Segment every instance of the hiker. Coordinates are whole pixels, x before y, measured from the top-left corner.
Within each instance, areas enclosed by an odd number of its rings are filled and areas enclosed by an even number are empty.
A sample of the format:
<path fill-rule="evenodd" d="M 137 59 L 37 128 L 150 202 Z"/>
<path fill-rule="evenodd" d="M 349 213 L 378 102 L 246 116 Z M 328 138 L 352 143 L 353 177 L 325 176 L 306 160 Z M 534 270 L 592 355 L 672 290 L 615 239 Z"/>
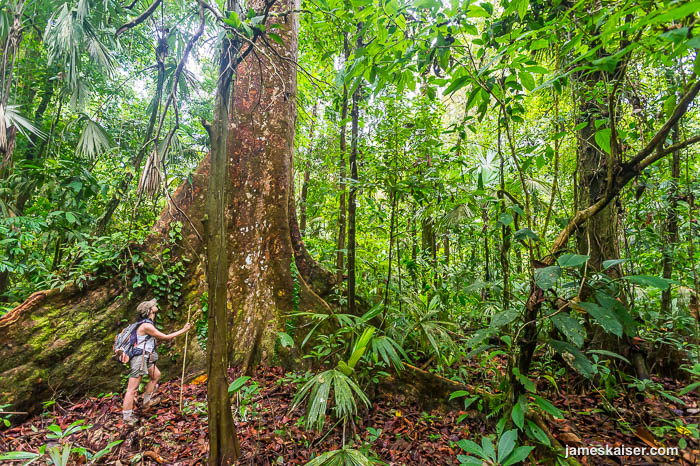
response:
<path fill-rule="evenodd" d="M 121 362 L 130 362 L 130 369 L 127 389 L 124 399 L 122 412 L 124 421 L 133 424 L 138 421 L 133 412 L 133 405 L 142 376 L 148 375 L 150 380 L 146 386 L 144 392 L 142 407 L 147 408 L 156 405 L 161 399 L 153 396 L 160 376 L 160 372 L 155 364 L 158 358 L 155 345 L 155 340 L 170 340 L 188 331 L 192 327 L 189 322 L 180 330 L 169 334 L 165 334 L 156 329 L 153 323 L 158 309 L 156 299 L 140 303 L 137 307 L 137 314 L 139 321 L 144 321 L 136 330 L 137 338 L 134 348 L 140 350 L 130 360 L 125 354 L 121 354 Z"/>

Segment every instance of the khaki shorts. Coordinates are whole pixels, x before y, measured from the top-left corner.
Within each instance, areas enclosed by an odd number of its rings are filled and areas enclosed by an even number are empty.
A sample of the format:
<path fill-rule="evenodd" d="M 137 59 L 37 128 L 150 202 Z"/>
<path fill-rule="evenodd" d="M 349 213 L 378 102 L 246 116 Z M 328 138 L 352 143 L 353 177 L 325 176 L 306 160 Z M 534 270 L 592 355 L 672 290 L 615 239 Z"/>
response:
<path fill-rule="evenodd" d="M 144 376 L 148 374 L 148 370 L 153 367 L 158 359 L 158 354 L 154 352 L 154 353 L 143 354 L 141 355 L 135 356 L 130 359 L 130 367 L 129 378 L 135 378 Z"/>

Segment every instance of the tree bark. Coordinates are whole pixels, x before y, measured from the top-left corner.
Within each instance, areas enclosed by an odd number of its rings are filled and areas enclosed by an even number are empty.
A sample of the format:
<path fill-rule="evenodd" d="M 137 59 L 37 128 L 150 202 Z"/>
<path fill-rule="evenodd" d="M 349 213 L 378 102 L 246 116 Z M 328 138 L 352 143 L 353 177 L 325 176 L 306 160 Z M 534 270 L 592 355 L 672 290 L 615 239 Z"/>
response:
<path fill-rule="evenodd" d="M 299 226 L 302 238 L 306 233 L 307 217 L 307 203 L 308 187 L 310 179 L 310 172 L 311 160 L 313 156 L 314 146 L 313 142 L 314 134 L 315 120 L 317 113 L 318 105 L 316 104 L 313 109 L 311 122 L 309 132 L 309 145 L 306 164 L 305 165 L 303 180 L 300 196 L 300 201 Z"/>
<path fill-rule="evenodd" d="M 228 369 L 229 365 L 227 346 L 228 329 L 227 292 L 228 270 L 228 250 L 226 222 L 228 163 L 227 151 L 229 110 L 233 70 L 230 64 L 239 52 L 240 44 L 225 36 L 222 43 L 213 118 L 210 134 L 211 140 L 211 171 L 208 187 L 205 218 L 208 294 L 207 390 L 209 449 L 208 465 L 215 466 L 232 464 L 240 455 L 240 448 L 232 417 L 230 398 L 228 391 Z M 241 14 L 241 9 L 236 0 L 227 0 L 227 9 Z M 199 13 L 203 15 L 202 5 Z"/>
<path fill-rule="evenodd" d="M 295 13 L 274 18 L 282 25 L 277 30 L 285 45 L 271 45 L 285 59 L 248 56 L 238 67 L 231 99 L 227 151 L 230 167 L 226 211 L 228 321 L 231 326 L 228 351 L 230 362 L 250 369 L 260 360 L 292 366 L 299 362 L 295 354 L 275 347 L 278 334 L 293 310 L 328 312 L 328 306 L 307 284 L 307 277 L 323 277 L 323 271 L 310 257 L 299 237 L 293 198 L 292 161 L 296 106 L 296 60 L 298 25 Z M 126 270 L 103 270 L 83 289 L 71 285 L 62 290 L 39 291 L 0 319 L 0 399 L 11 404 L 11 410 L 36 412 L 49 397 L 119 390 L 121 366 L 110 359 L 112 341 L 125 322 L 133 320 L 136 304 L 153 295 L 145 287 L 133 288 L 133 274 L 147 272 L 157 266 L 162 248 L 169 247 L 172 262 L 181 261 L 186 271 L 178 290 L 183 297 L 171 320 L 163 313 L 165 330 L 185 324 L 187 305 L 198 306 L 201 293 L 206 290 L 202 236 L 210 164 L 207 156 L 192 176 L 192 183 L 185 183 L 177 189 L 143 245 L 133 245 L 128 249 Z M 166 348 L 159 364 L 165 378 L 179 375 L 183 341 L 175 340 L 172 348 Z M 193 338 L 188 345 L 188 372 L 205 368 L 205 354 Z M 171 243 L 169 233 L 175 220 L 182 223 L 182 239 Z M 277 5 L 278 11 L 295 11 L 296 2 L 286 0 Z M 293 273 L 292 260 L 296 261 L 299 274 Z M 169 310 L 167 303 L 161 302 L 164 311 Z"/>
<path fill-rule="evenodd" d="M 671 279 L 673 274 L 673 269 L 675 248 L 679 239 L 677 203 L 678 205 L 678 194 L 680 175 L 680 150 L 675 150 L 672 155 L 670 163 L 671 167 L 671 186 L 668 193 L 669 208 L 668 209 L 664 227 L 664 234 L 665 238 L 662 244 L 663 257 L 662 260 L 662 277 L 666 279 Z M 662 291 L 661 312 L 662 316 L 668 316 L 670 311 L 671 299 L 671 287 Z M 679 128 L 677 123 L 672 130 L 672 141 L 674 145 L 679 142 Z"/>
<path fill-rule="evenodd" d="M 358 85 L 352 96 L 352 129 L 351 150 L 349 162 L 351 171 L 350 176 L 352 183 L 349 194 L 348 203 L 348 312 L 353 315 L 357 314 L 356 305 L 356 227 L 357 189 L 358 173 L 357 162 L 359 135 L 359 108 L 361 85 Z M 358 38 L 358 47 L 362 45 L 361 38 Z M 360 28 L 358 25 L 358 33 Z"/>
<path fill-rule="evenodd" d="M 346 217 L 346 199 L 347 187 L 346 178 L 347 174 L 346 161 L 347 146 L 346 135 L 346 122 L 348 111 L 348 92 L 347 85 L 344 85 L 341 106 L 341 126 L 339 140 L 340 157 L 339 160 L 339 170 L 338 174 L 339 178 L 340 195 L 339 202 L 339 226 L 336 253 L 336 280 L 338 284 L 342 284 L 344 271 L 344 262 L 347 218 Z M 344 62 L 347 64 L 350 52 L 347 34 L 346 32 L 343 39 L 344 55 Z"/>

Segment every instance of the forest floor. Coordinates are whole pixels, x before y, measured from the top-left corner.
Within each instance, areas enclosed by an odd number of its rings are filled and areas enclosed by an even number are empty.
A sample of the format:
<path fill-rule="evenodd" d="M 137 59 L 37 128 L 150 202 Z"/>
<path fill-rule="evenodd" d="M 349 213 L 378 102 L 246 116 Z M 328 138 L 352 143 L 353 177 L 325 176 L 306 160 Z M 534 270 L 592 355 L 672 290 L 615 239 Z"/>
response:
<path fill-rule="evenodd" d="M 140 423 L 132 427 L 121 422 L 121 395 L 112 394 L 81 399 L 74 403 L 54 402 L 42 415 L 0 432 L 0 451 L 37 451 L 43 445 L 69 442 L 95 452 L 116 440 L 123 441 L 99 460 L 100 464 L 154 464 L 187 465 L 202 464 L 208 452 L 206 412 L 206 376 L 201 376 L 184 385 L 184 409 L 179 411 L 180 381 L 163 382 L 157 390 L 162 402 L 148 410 L 138 411 Z M 698 395 L 694 393 L 682 397 L 687 406 L 673 404 L 665 398 L 657 396 L 631 400 L 623 395 L 613 403 L 604 402 L 602 394 L 594 390 L 585 395 L 567 394 L 568 380 L 560 380 L 558 396 L 550 398 L 567 417 L 562 420 L 547 419 L 547 424 L 553 436 L 563 444 L 592 447 L 598 445 L 641 447 L 656 445 L 676 446 L 678 439 L 685 436 L 688 445 L 677 456 L 655 457 L 578 457 L 582 464 L 671 464 L 694 465 L 700 463 L 699 443 L 680 426 L 698 423 Z M 463 438 L 479 441 L 483 434 L 494 432 L 495 418 L 488 419 L 478 411 L 468 412 L 444 408 L 426 411 L 400 394 L 383 392 L 375 395 L 371 409 L 362 410 L 358 424 L 345 432 L 346 439 L 355 439 L 354 447 L 373 454 L 388 464 L 427 465 L 458 464 L 457 455 L 465 453 L 454 443 Z M 305 430 L 298 421 L 303 414 L 302 408 L 288 412 L 296 388 L 293 377 L 280 368 L 262 367 L 233 400 L 242 452 L 241 464 L 261 465 L 274 464 L 304 464 L 314 456 L 342 445 L 343 427 L 327 424 L 320 435 Z M 82 420 L 91 427 L 74 433 L 62 440 L 56 438 L 73 423 Z M 669 390 L 678 388 L 671 379 L 656 380 Z M 667 442 L 659 442 L 664 434 Z M 467 413 L 459 423 L 456 419 Z"/>

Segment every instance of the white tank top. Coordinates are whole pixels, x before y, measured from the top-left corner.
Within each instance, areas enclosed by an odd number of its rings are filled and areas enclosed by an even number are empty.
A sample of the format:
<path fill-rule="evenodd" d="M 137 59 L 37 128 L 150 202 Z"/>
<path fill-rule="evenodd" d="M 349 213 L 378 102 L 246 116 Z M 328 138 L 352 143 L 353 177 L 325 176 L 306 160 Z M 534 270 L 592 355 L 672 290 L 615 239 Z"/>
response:
<path fill-rule="evenodd" d="M 151 337 L 148 335 L 137 335 L 137 341 L 135 347 L 143 349 L 144 352 L 150 353 L 154 352 L 155 342 L 155 338 Z M 144 347 L 144 341 L 146 342 Z"/>

